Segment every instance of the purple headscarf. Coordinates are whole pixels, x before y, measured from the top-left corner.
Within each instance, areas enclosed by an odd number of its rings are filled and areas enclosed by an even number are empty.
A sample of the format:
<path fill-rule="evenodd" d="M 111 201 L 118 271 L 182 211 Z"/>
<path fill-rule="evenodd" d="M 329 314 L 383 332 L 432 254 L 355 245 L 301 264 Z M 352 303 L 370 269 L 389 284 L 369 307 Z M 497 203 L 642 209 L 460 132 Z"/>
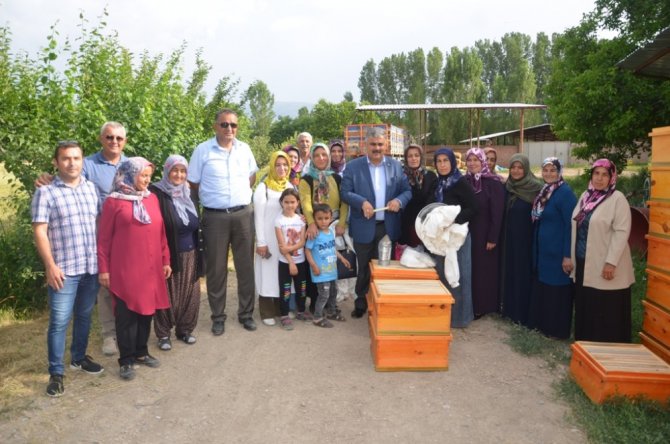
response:
<path fill-rule="evenodd" d="M 160 181 L 154 184 L 156 187 L 170 196 L 179 217 L 184 225 L 188 225 L 189 221 L 188 211 L 197 217 L 197 212 L 193 203 L 190 197 L 190 187 L 187 181 L 180 185 L 175 185 L 169 181 L 169 173 L 175 166 L 180 165 L 184 166 L 188 171 L 188 162 L 183 156 L 174 154 L 168 157 L 163 168 L 163 175 Z"/>
<path fill-rule="evenodd" d="M 591 178 L 596 167 L 602 167 L 608 170 L 610 176 L 610 180 L 607 187 L 603 190 L 596 190 L 591 179 L 589 182 L 586 195 L 580 202 L 580 211 L 574 218 L 579 226 L 587 216 L 591 212 L 615 191 L 616 187 L 617 177 L 616 167 L 614 163 L 607 159 L 603 158 L 595 161 L 592 166 L 591 171 Z"/>

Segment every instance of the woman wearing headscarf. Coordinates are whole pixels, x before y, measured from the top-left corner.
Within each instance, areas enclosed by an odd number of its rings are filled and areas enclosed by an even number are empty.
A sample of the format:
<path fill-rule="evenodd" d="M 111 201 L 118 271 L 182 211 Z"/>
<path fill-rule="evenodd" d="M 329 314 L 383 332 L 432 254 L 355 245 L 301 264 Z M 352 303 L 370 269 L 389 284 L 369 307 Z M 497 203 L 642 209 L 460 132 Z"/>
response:
<path fill-rule="evenodd" d="M 631 342 L 631 286 L 634 282 L 634 273 L 628 239 L 631 227 L 631 215 L 629 205 L 624 195 L 616 189 L 617 174 L 615 164 L 607 159 L 598 159 L 593 164 L 588 189 L 583 193 L 572 215 L 572 257 L 576 265 L 573 274 L 576 286 L 575 305 L 575 340 L 581 340 L 605 342 Z"/>
<path fill-rule="evenodd" d="M 498 312 L 500 308 L 499 281 L 499 246 L 504 213 L 505 197 L 505 190 L 500 177 L 490 172 L 484 152 L 481 148 L 470 148 L 466 154 L 466 162 L 467 172 L 465 177 L 474 190 L 478 211 L 477 215 L 470 224 L 470 231 L 472 235 L 472 272 L 478 275 L 484 274 L 485 278 L 473 280 L 472 293 L 474 314 L 476 318 L 491 312 Z"/>
<path fill-rule="evenodd" d="M 286 153 L 290 161 L 290 167 L 288 179 L 291 184 L 297 189 L 300 179 L 303 167 L 302 159 L 301 161 L 300 156 L 300 152 L 298 148 L 292 145 L 288 145 L 281 149 Z"/>
<path fill-rule="evenodd" d="M 278 151 L 271 154 L 268 174 L 264 181 L 259 184 L 253 193 L 254 214 L 256 239 L 255 276 L 255 284 L 259 299 L 259 310 L 262 321 L 265 325 L 272 326 L 276 324 L 275 317 L 280 316 L 279 303 L 280 292 L 278 282 L 278 260 L 280 253 L 275 232 L 274 220 L 282 210 L 280 205 L 279 198 L 284 190 L 293 187 L 289 179 L 290 165 L 291 161 L 288 154 L 283 151 Z"/>
<path fill-rule="evenodd" d="M 494 148 L 490 147 L 486 147 L 485 149 L 484 147 L 484 152 L 486 159 L 487 165 L 490 172 L 497 175 L 496 169 L 497 163 L 497 152 Z"/>
<path fill-rule="evenodd" d="M 461 209 L 454 222 L 460 224 L 471 223 L 477 213 L 477 203 L 473 190 L 458 168 L 458 164 L 454 153 L 450 148 L 442 147 L 437 150 L 434 155 L 434 163 L 437 175 L 426 203 L 438 202 L 448 205 L 459 205 Z M 460 276 L 458 287 L 454 288 L 450 286 L 444 272 L 444 256 L 434 255 L 436 262 L 436 269 L 441 281 L 449 290 L 454 298 L 455 302 L 452 308 L 451 321 L 451 328 L 466 328 L 473 319 L 472 288 L 471 235 L 469 234 L 457 253 L 457 258 Z"/>
<path fill-rule="evenodd" d="M 300 198 L 301 210 L 307 222 L 307 238 L 312 239 L 319 233 L 313 217 L 313 204 L 320 203 L 329 205 L 333 213 L 333 220 L 339 220 L 335 227 L 336 236 L 342 236 L 347 228 L 347 219 L 349 207 L 340 197 L 340 177 L 331 170 L 329 148 L 323 143 L 315 143 L 310 150 L 310 158 L 303 173 L 298 187 Z M 316 285 L 311 282 L 310 274 L 308 273 L 307 295 L 310 299 L 310 311 L 314 311 L 317 295 Z"/>
<path fill-rule="evenodd" d="M 527 326 L 531 290 L 532 286 L 532 235 L 533 231 L 531 215 L 532 204 L 538 193 L 542 188 L 542 182 L 536 178 L 530 169 L 529 160 L 525 154 L 517 153 L 510 158 L 509 175 L 505 185 L 507 191 L 506 212 L 504 220 L 503 257 L 501 273 L 502 301 L 502 311 L 503 315 L 516 323 Z"/>
<path fill-rule="evenodd" d="M 132 157 L 118 167 L 114 180 L 111 193 L 105 201 L 100 219 L 97 245 L 100 283 L 109 289 L 113 299 L 121 379 L 132 380 L 135 375 L 134 365 L 138 364 L 157 368 L 161 362 L 149 354 L 147 345 L 152 317 L 157 310 L 169 308 L 169 300 L 165 280 L 171 276 L 170 255 L 158 199 L 147 190 L 155 166 L 142 157 Z"/>
<path fill-rule="evenodd" d="M 570 256 L 570 220 L 576 201 L 575 195 L 562 176 L 562 165 L 557 157 L 549 157 L 542 162 L 542 177 L 544 185 L 534 200 L 531 215 L 533 222 L 533 288 L 531 296 L 528 327 L 538 330 L 547 336 L 562 339 L 569 339 L 572 320 L 574 291 L 574 287 L 569 277 L 574 263 Z"/>
<path fill-rule="evenodd" d="M 334 173 L 342 177 L 344 170 L 346 167 L 346 158 L 344 150 L 344 143 L 340 140 L 335 140 L 330 143 L 331 168 Z"/>
<path fill-rule="evenodd" d="M 170 308 L 163 310 L 157 310 L 154 316 L 154 331 L 158 340 L 158 349 L 166 351 L 172 348 L 170 336 L 172 328 L 175 328 L 175 337 L 187 344 L 194 344 L 197 340 L 192 334 L 196 327 L 198 318 L 200 301 L 200 286 L 199 277 L 203 273 L 202 266 L 199 267 L 198 232 L 199 225 L 198 214 L 190 196 L 190 188 L 186 179 L 188 166 L 187 160 L 182 155 L 170 155 L 165 162 L 161 180 L 149 186 L 149 191 L 156 195 L 159 202 L 170 254 L 172 274 L 167 281 Z"/>
<path fill-rule="evenodd" d="M 423 151 L 419 145 L 411 144 L 405 149 L 404 156 L 404 164 L 403 169 L 412 190 L 412 198 L 408 204 L 403 210 L 401 216 L 401 234 L 399 243 L 413 247 L 420 245 L 421 241 L 418 237 L 415 230 L 415 221 L 418 214 L 426 205 L 435 186 L 437 179 L 437 175 L 433 172 L 426 169 Z"/>

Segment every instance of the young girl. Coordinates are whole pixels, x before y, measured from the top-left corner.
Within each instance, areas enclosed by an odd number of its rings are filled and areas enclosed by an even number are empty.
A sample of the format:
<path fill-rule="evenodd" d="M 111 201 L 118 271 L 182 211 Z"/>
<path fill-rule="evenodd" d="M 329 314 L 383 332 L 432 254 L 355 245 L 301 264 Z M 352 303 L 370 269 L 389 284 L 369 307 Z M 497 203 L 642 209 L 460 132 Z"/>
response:
<path fill-rule="evenodd" d="M 351 265 L 335 248 L 335 231 L 330 226 L 333 212 L 327 204 L 313 204 L 313 215 L 318 231 L 316 238 L 307 240 L 305 254 L 310 265 L 312 280 L 317 286 L 318 294 L 314 315 L 313 323 L 318 326 L 328 328 L 333 326 L 324 315 L 323 311 L 326 306 L 329 314 L 328 318 L 340 321 L 346 320 L 336 307 L 337 288 L 336 284 L 337 278 L 337 262 L 339 258 L 348 269 Z"/>
<path fill-rule="evenodd" d="M 296 212 L 299 205 L 299 194 L 295 189 L 290 188 L 283 191 L 279 199 L 283 211 L 275 220 L 275 232 L 277 237 L 280 254 L 278 268 L 278 276 L 280 295 L 280 302 L 281 326 L 286 330 L 293 330 L 293 325 L 289 315 L 289 304 L 291 293 L 291 281 L 292 279 L 296 293 L 296 300 L 298 311 L 295 319 L 307 321 L 312 319 L 311 313 L 305 311 L 306 285 L 305 257 L 304 251 L 306 227 L 304 221 Z"/>

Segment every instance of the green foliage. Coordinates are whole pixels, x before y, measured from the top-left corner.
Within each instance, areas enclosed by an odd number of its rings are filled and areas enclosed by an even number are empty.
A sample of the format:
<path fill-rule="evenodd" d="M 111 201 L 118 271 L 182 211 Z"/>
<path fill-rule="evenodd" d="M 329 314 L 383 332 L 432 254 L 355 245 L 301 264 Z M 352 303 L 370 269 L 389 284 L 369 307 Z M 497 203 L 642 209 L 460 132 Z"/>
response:
<path fill-rule="evenodd" d="M 572 408 L 571 418 L 585 431 L 590 442 L 607 444 L 612 443 L 662 444 L 667 442 L 670 435 L 670 405 L 639 399 L 615 398 L 601 405 L 592 403 L 579 386 L 570 378 L 566 376 L 557 384 L 557 389 L 562 397 L 568 401 Z"/>
<path fill-rule="evenodd" d="M 274 103 L 274 95 L 271 94 L 266 84 L 259 80 L 254 82 L 249 86 L 242 99 L 242 105 L 248 105 L 250 110 L 252 121 L 252 133 L 254 137 L 265 137 L 269 135 L 272 122 L 275 116 L 273 109 Z"/>
<path fill-rule="evenodd" d="M 39 311 L 46 306 L 46 293 L 43 266 L 34 246 L 32 231 L 30 223 L 15 223 L 20 220 L 30 220 L 29 200 L 24 196 L 15 198 L 16 212 L 16 221 L 14 218 L 0 222 L 0 307 L 11 310 L 19 317 L 23 317 Z"/>

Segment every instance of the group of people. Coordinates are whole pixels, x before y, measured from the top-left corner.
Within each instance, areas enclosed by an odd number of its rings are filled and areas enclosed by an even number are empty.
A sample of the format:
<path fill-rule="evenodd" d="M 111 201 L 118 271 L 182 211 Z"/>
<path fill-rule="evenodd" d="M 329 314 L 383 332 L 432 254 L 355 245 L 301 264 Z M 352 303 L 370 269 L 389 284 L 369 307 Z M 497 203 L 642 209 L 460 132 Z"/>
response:
<path fill-rule="evenodd" d="M 421 244 L 413 225 L 418 213 L 429 203 L 461 206 L 455 223 L 468 223 L 470 233 L 458 251 L 459 286 L 450 287 L 443 273 L 444 256 L 435 255 L 438 273 L 453 294 L 452 327 L 465 327 L 475 318 L 499 310 L 512 320 L 560 339 L 569 336 L 575 295 L 575 339 L 629 341 L 632 267 L 626 240 L 631 221 L 625 198 L 617 191 L 615 166 L 604 158 L 594 164 L 589 188 L 576 205 L 573 193 L 562 179 L 559 160 L 548 158 L 542 165 L 543 184 L 534 177 L 524 154 L 513 155 L 506 183 L 487 162 L 487 153 L 474 147 L 465 154 L 466 172 L 461 174 L 453 150 L 442 147 L 434 153 L 435 172 L 426 168 L 423 149 L 411 144 L 405 151 L 404 165 L 386 154 L 387 138 L 383 128 L 371 128 L 366 135 L 367 155 L 346 161 L 343 142 L 313 144 L 311 135 L 301 132 L 296 144 L 271 154 L 267 173 L 255 187 L 258 168 L 249 145 L 237 139 L 238 115 L 226 108 L 216 114 L 213 126 L 214 136 L 196 147 L 189 162 L 181 155 L 172 155 L 164 162 L 161 180 L 151 184 L 155 166 L 144 158 L 123 156 L 127 133 L 120 123 L 106 122 L 100 132 L 101 151 L 85 158 L 77 141 L 59 142 L 54 154 L 55 176 L 40 175 L 33 201 L 33 223 L 37 249 L 45 264 L 51 313 L 48 336 L 49 380 L 47 395 L 60 396 L 63 392 L 65 331 L 74 312 L 71 367 L 92 374 L 102 373 L 103 367 L 86 354 L 93 306 L 98 303 L 105 355 L 119 354 L 120 378 L 133 379 L 137 366 L 158 367 L 161 362 L 147 350 L 152 320 L 160 351 L 172 349 L 172 335 L 186 344 L 194 344 L 200 299 L 199 277 L 206 276 L 213 335 L 218 336 L 225 332 L 227 289 L 228 255 L 231 250 L 237 276 L 237 319 L 246 331 L 257 330 L 253 315 L 256 296 L 262 324 L 293 330 L 293 319 L 332 328 L 331 320 L 345 321 L 337 300 L 350 293 L 354 298 L 353 319 L 367 314 L 366 296 L 370 283 L 370 260 L 377 257 L 377 245 L 384 236 L 415 248 Z M 354 267 L 338 250 L 340 236 L 351 240 L 359 269 L 355 279 L 338 279 L 338 267 Z"/>
<path fill-rule="evenodd" d="M 574 339 L 613 342 L 631 342 L 631 285 L 635 282 L 628 240 L 631 227 L 630 209 L 624 195 L 616 189 L 617 172 L 614 163 L 604 158 L 593 162 L 588 188 L 578 200 L 562 176 L 562 165 L 556 157 L 549 157 L 542 162 L 542 181 L 533 175 L 527 155 L 514 153 L 509 162 L 509 177 L 505 180 L 494 172 L 498 153 L 493 149 L 470 148 L 465 155 L 466 173 L 461 174 L 454 152 L 447 148 L 438 148 L 433 157 L 435 173 L 427 169 L 422 148 L 411 144 L 405 151 L 405 172 L 412 190 L 412 197 L 402 216 L 403 226 L 401 242 L 413 247 L 421 244 L 414 230 L 414 222 L 420 210 L 433 202 L 461 206 L 455 223 L 468 223 L 469 234 L 457 253 L 460 278 L 458 287 L 450 286 L 444 274 L 444 256 L 435 255 L 438 274 L 455 299 L 452 315 L 452 328 L 466 327 L 472 320 L 488 313 L 498 312 L 515 322 L 554 338 L 565 339 L 570 337 L 574 315 Z"/>

